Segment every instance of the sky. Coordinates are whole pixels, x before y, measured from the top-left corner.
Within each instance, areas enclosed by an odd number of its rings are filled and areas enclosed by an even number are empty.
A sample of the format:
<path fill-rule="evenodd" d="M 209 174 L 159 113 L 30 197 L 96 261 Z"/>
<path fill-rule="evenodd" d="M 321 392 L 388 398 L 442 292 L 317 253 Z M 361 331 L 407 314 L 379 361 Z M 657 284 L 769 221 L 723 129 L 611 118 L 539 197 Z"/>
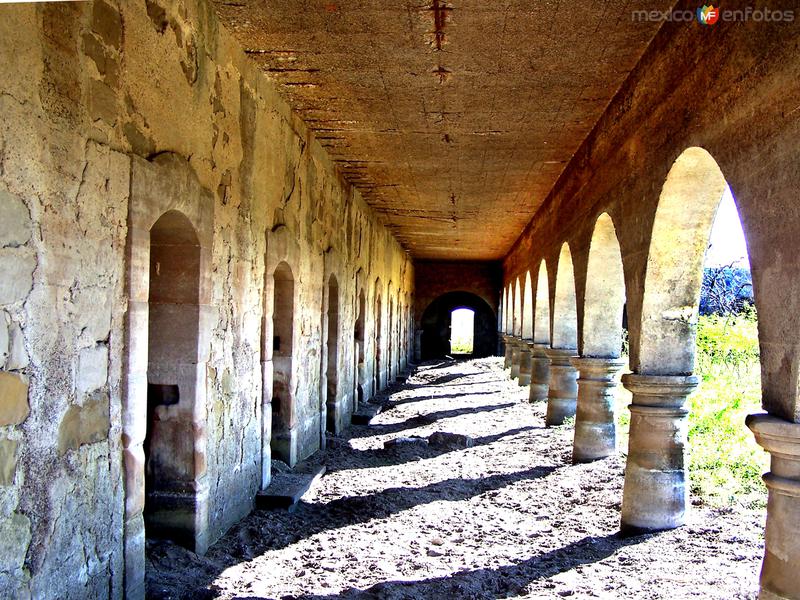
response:
<path fill-rule="evenodd" d="M 749 264 L 744 236 L 738 213 L 730 188 L 726 187 L 717 212 L 710 238 L 710 245 L 706 254 L 705 267 L 717 267 L 733 264 L 737 266 L 749 268 Z"/>

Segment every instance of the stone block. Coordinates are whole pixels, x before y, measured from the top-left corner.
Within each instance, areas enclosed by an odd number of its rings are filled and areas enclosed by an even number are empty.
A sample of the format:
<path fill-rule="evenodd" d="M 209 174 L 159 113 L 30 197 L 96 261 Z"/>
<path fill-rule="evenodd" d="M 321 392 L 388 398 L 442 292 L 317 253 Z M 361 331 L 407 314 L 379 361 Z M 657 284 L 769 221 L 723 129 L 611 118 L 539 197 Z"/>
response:
<path fill-rule="evenodd" d="M 19 325 L 12 322 L 9 332 L 9 355 L 5 366 L 9 370 L 19 370 L 23 369 L 29 365 L 29 357 L 25 346 L 24 335 Z"/>
<path fill-rule="evenodd" d="M 92 28 L 108 46 L 119 49 L 122 43 L 122 20 L 119 11 L 114 7 L 102 0 L 93 1 Z"/>
<path fill-rule="evenodd" d="M 12 513 L 8 518 L 0 518 L 0 563 L 5 571 L 15 571 L 22 568 L 31 538 L 31 524 L 29 519 L 22 514 Z"/>
<path fill-rule="evenodd" d="M 20 198 L 5 191 L 0 190 L 0 225 L 0 247 L 15 247 L 23 245 L 28 242 L 31 236 L 31 221 L 28 209 Z"/>
<path fill-rule="evenodd" d="M 17 374 L 0 371 L 0 426 L 15 425 L 22 423 L 28 417 L 30 410 L 28 400 L 28 383 L 25 377 Z"/>
<path fill-rule="evenodd" d="M 36 265 L 36 257 L 31 249 L 2 249 L 0 253 L 0 305 L 7 305 L 24 300 L 33 287 L 33 275 Z"/>
<path fill-rule="evenodd" d="M 117 98 L 115 92 L 106 84 L 97 80 L 91 79 L 89 89 L 89 105 L 90 113 L 93 119 L 101 119 L 111 126 L 115 123 L 117 116 Z"/>
<path fill-rule="evenodd" d="M 10 318 L 4 311 L 0 311 L 0 368 L 4 367 L 6 363 L 6 360 L 10 353 Z"/>
<path fill-rule="evenodd" d="M 14 440 L 2 439 L 0 442 L 0 486 L 8 486 L 13 484 L 16 470 L 16 455 L 18 446 L 18 442 Z"/>
<path fill-rule="evenodd" d="M 84 330 L 83 335 L 96 342 L 107 340 L 110 332 L 111 322 L 112 299 L 108 289 L 100 286 L 92 286 L 77 290 L 73 293 L 75 309 L 78 315 L 80 327 Z"/>
<path fill-rule="evenodd" d="M 108 376 L 108 347 L 102 343 L 93 347 L 81 350 L 79 356 L 76 388 L 79 401 L 84 395 L 89 394 L 106 385 Z"/>
<path fill-rule="evenodd" d="M 83 406 L 71 405 L 62 420 L 59 429 L 58 449 L 61 455 L 72 449 L 76 449 L 83 445 L 94 443 L 107 439 L 110 426 L 109 409 L 109 399 L 107 394 L 101 392 L 85 402 Z"/>

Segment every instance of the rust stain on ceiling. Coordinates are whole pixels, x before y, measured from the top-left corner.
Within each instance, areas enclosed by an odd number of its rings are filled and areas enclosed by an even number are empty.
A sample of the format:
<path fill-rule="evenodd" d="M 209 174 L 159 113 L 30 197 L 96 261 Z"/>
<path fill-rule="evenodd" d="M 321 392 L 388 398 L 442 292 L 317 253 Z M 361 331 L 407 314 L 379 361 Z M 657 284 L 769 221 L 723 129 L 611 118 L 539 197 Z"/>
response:
<path fill-rule="evenodd" d="M 546 197 L 559 175 L 649 44 L 661 23 L 633 21 L 631 2 L 499 0 L 350 1 L 310 0 L 213 0 L 219 17 L 263 71 L 279 84 L 278 88 L 339 166 L 342 173 L 392 229 L 399 240 L 416 258 L 490 260 L 502 258 Z M 666 11 L 674 2 L 652 1 L 648 8 Z"/>

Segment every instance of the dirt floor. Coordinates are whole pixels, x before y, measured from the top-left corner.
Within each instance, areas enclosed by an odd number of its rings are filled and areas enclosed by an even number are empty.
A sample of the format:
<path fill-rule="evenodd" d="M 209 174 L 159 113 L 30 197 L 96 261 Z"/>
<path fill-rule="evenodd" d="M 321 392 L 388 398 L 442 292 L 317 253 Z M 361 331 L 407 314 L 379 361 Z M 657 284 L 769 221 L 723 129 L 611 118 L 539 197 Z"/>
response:
<path fill-rule="evenodd" d="M 492 358 L 466 362 L 426 363 L 404 384 L 386 394 L 387 409 L 368 426 L 353 426 L 346 437 L 329 437 L 328 474 L 310 490 L 294 513 L 257 511 L 238 524 L 202 558 L 165 542 L 149 543 L 148 598 L 300 599 L 353 598 L 417 599 L 533 597 L 537 598 L 755 598 L 763 546 L 764 510 L 693 508 L 689 525 L 674 531 L 628 538 L 617 537 L 625 458 L 617 457 L 586 465 L 570 465 L 571 428 L 543 428 L 545 405 L 527 403 L 527 388 L 520 388 L 502 371 L 502 359 Z M 410 441 L 384 449 L 384 441 L 411 436 L 426 437 L 438 431 L 472 436 L 473 448 Z"/>

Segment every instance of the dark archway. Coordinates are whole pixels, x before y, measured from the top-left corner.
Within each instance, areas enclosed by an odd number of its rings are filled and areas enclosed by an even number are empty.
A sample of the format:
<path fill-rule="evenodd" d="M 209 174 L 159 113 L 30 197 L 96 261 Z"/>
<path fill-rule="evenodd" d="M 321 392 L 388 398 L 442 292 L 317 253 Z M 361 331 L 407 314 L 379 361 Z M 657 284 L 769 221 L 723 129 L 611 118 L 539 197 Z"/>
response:
<path fill-rule="evenodd" d="M 494 355 L 497 347 L 496 315 L 486 301 L 473 293 L 462 291 L 454 291 L 442 295 L 430 303 L 423 313 L 421 324 L 422 330 L 421 348 L 422 360 L 428 360 L 445 357 L 451 354 L 450 339 L 451 314 L 453 310 L 460 308 L 467 308 L 474 311 L 474 342 L 473 357 L 484 357 Z"/>

